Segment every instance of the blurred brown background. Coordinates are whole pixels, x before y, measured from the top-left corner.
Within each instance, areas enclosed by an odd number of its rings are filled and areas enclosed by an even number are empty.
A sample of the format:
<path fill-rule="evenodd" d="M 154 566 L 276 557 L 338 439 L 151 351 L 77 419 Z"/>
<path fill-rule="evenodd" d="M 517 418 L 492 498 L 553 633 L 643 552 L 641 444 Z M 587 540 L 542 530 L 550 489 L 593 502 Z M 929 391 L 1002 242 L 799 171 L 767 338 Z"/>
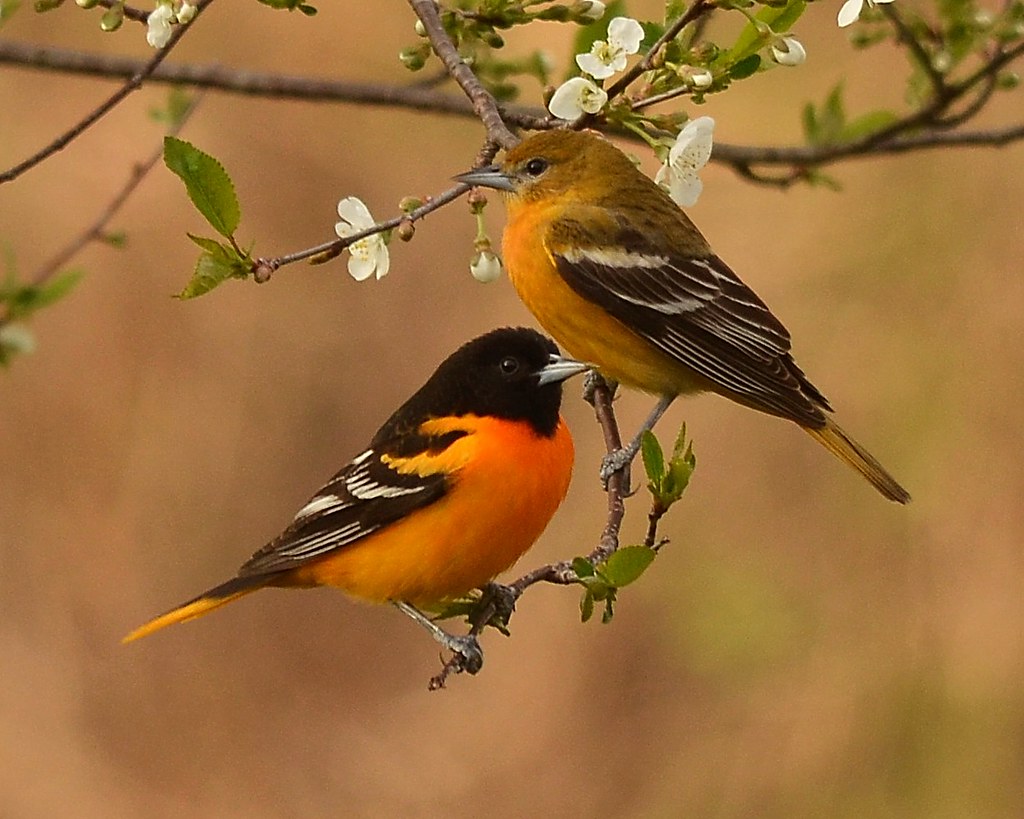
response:
<path fill-rule="evenodd" d="M 834 171 L 845 191 L 755 189 L 717 165 L 705 170 L 705 195 L 691 213 L 722 255 L 768 302 L 794 333 L 796 358 L 839 408 L 839 417 L 913 492 L 909 508 L 891 506 L 794 427 L 709 397 L 677 405 L 660 429 L 665 439 L 685 417 L 700 460 L 692 488 L 664 525 L 672 542 L 644 580 L 624 594 L 613 625 L 579 624 L 576 591 L 541 587 L 522 599 L 510 639 L 487 634 L 485 671 L 431 695 L 424 688 L 437 663 L 435 645 L 396 612 L 354 604 L 339 593 L 270 591 L 127 648 L 117 642 L 130 627 L 234 573 L 458 343 L 500 324 L 532 323 L 506 280 L 483 287 L 467 274 L 474 227 L 463 202 L 428 218 L 410 245 L 392 245 L 392 274 L 380 283 L 351 281 L 341 261 L 325 267 L 290 266 L 263 287 L 235 281 L 191 304 L 169 298 L 187 281 L 196 253 L 183 232 L 204 232 L 177 179 L 157 168 L 115 223 L 130 234 L 127 250 L 92 247 L 76 261 L 89 273 L 75 294 L 33 323 L 40 349 L 0 376 L 0 816 L 148 817 L 435 816 L 454 814 L 657 817 L 1007 817 L 1024 815 L 1024 595 L 1024 478 L 1019 441 L 1024 299 L 1020 240 L 1024 148 L 930 153 L 850 163 Z M 483 131 L 476 123 L 380 109 L 262 101 L 210 93 L 183 136 L 219 157 L 234 176 L 244 208 L 240 237 L 269 256 L 330 239 L 339 197 L 359 195 L 377 216 L 391 215 L 402 195 L 436 193 L 471 162 Z M 215 4 L 171 58 L 350 79 L 407 81 L 394 55 L 413 40 L 411 11 L 399 2 L 374 11 L 355 1 L 324 4 L 313 21 L 244 2 Z M 155 87 L 138 93 L 60 155 L 0 191 L 0 235 L 27 273 L 84 226 L 162 136 L 144 113 L 167 93 Z M 694 110 L 716 116 L 720 141 L 772 144 L 798 140 L 798 109 L 847 74 L 851 110 L 899 98 L 899 64 L 882 50 L 855 55 L 824 5 L 798 29 L 811 57 L 804 69 L 771 71 Z M 63 130 L 113 90 L 110 83 L 0 68 L 0 166 L 9 167 Z M 598 431 L 573 385 L 565 409 L 578 443 L 578 468 L 568 502 L 523 567 L 589 551 L 603 524 Z M 41 17 L 25 7 L 2 32 L 12 39 L 149 56 L 140 25 L 101 37 L 93 14 L 69 7 Z M 559 28 L 548 25 L 518 47 L 543 43 L 561 60 L 568 53 Z M 620 401 L 624 427 L 638 423 L 651 401 L 631 394 Z M 646 502 L 630 504 L 626 540 L 642 536 Z M 990 125 L 1019 114 L 1020 94 L 1003 97 Z M 659 3 L 633 8 L 654 17 Z"/>

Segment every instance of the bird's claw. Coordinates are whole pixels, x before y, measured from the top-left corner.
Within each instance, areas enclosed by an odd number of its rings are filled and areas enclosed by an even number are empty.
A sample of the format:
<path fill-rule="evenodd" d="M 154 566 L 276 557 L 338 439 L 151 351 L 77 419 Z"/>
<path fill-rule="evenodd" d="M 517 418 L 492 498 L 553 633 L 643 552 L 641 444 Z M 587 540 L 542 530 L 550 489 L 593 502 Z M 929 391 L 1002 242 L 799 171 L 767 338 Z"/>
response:
<path fill-rule="evenodd" d="M 607 490 L 611 477 L 617 473 L 622 473 L 622 491 L 624 496 L 628 496 L 630 492 L 630 466 L 635 456 L 634 452 L 627 447 L 618 449 L 604 456 L 599 473 L 603 488 Z"/>
<path fill-rule="evenodd" d="M 455 656 L 456 672 L 466 672 L 473 676 L 482 669 L 484 659 L 482 650 L 477 639 L 474 635 L 448 635 L 448 639 L 443 643 Z"/>

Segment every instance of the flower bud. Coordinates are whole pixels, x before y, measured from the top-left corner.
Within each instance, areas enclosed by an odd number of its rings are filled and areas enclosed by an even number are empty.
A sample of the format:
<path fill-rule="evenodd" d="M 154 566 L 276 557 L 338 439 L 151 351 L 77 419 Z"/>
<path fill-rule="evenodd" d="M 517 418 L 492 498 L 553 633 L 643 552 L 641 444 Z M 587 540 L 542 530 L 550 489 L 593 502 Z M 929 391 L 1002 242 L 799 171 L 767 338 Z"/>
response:
<path fill-rule="evenodd" d="M 806 51 L 802 44 L 795 37 L 789 36 L 784 36 L 777 39 L 773 44 L 771 48 L 771 53 L 774 60 L 781 65 L 788 66 L 797 66 L 806 61 Z"/>
<path fill-rule="evenodd" d="M 489 283 L 494 281 L 501 275 L 502 265 L 500 260 L 491 250 L 482 250 L 477 252 L 472 261 L 470 267 L 471 273 L 476 280 L 483 283 Z"/>

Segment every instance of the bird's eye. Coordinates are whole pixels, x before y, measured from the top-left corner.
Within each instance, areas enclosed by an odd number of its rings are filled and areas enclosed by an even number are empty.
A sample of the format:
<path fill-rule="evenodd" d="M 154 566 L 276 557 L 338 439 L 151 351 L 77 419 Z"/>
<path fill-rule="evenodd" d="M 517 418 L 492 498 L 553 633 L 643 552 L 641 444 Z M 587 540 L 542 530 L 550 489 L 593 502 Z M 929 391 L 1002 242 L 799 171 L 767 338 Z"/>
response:
<path fill-rule="evenodd" d="M 548 161 L 546 159 L 539 157 L 535 157 L 527 162 L 524 167 L 525 172 L 530 176 L 535 178 L 540 176 L 548 169 L 549 165 Z"/>
<path fill-rule="evenodd" d="M 517 358 L 510 356 L 501 360 L 499 366 L 503 375 L 514 375 L 520 368 L 520 363 Z"/>

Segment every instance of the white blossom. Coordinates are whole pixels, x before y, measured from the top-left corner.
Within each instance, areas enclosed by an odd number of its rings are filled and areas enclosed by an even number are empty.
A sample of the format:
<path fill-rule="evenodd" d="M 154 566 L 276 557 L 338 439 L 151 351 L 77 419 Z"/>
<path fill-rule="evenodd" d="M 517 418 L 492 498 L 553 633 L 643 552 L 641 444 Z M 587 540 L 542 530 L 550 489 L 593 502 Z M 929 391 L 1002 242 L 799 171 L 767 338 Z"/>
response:
<path fill-rule="evenodd" d="M 491 251 L 485 249 L 478 252 L 472 261 L 470 267 L 471 273 L 476 280 L 483 283 L 489 283 L 494 281 L 501 276 L 502 268 L 502 264 L 500 259 Z"/>
<path fill-rule="evenodd" d="M 667 189 L 672 199 L 682 206 L 691 206 L 695 204 L 702 190 L 703 186 L 698 174 L 709 160 L 712 149 L 714 121 L 711 117 L 704 116 L 690 121 L 680 132 L 668 155 L 668 159 L 656 176 L 655 181 Z"/>
<path fill-rule="evenodd" d="M 185 24 L 191 21 L 194 17 L 197 11 L 197 7 L 186 1 L 182 3 L 176 15 L 177 21 L 182 24 Z"/>
<path fill-rule="evenodd" d="M 839 27 L 845 27 L 851 24 L 857 20 L 862 12 L 865 5 L 870 8 L 880 3 L 886 3 L 893 2 L 893 0 L 846 0 L 838 13 L 837 20 Z"/>
<path fill-rule="evenodd" d="M 574 77 L 565 82 L 556 90 L 548 104 L 548 110 L 555 116 L 561 119 L 571 121 L 576 119 L 584 113 L 594 114 L 601 110 L 608 99 L 607 93 L 585 77 Z"/>
<path fill-rule="evenodd" d="M 630 18 L 616 17 L 609 24 L 607 41 L 598 40 L 594 42 L 589 53 L 577 55 L 575 59 L 580 69 L 596 79 L 605 79 L 625 69 L 629 55 L 637 53 L 644 36 L 643 28 L 637 21 Z"/>
<path fill-rule="evenodd" d="M 788 66 L 796 66 L 802 64 L 806 59 L 806 51 L 801 42 L 794 37 L 786 35 L 778 38 L 771 48 L 771 53 L 774 60 L 781 65 Z"/>
<path fill-rule="evenodd" d="M 172 20 L 176 18 L 173 9 L 170 3 L 161 3 L 147 16 L 147 31 L 146 38 L 149 45 L 155 48 L 163 48 L 170 39 L 172 32 Z"/>
<path fill-rule="evenodd" d="M 351 276 L 358 281 L 362 281 L 374 275 L 379 280 L 388 273 L 390 261 L 388 248 L 380 233 L 367 236 L 347 246 L 350 253 L 348 269 Z M 372 227 L 375 221 L 365 204 L 357 197 L 347 197 L 339 201 L 337 211 L 342 221 L 335 224 L 335 231 L 340 238 L 344 238 Z"/>

